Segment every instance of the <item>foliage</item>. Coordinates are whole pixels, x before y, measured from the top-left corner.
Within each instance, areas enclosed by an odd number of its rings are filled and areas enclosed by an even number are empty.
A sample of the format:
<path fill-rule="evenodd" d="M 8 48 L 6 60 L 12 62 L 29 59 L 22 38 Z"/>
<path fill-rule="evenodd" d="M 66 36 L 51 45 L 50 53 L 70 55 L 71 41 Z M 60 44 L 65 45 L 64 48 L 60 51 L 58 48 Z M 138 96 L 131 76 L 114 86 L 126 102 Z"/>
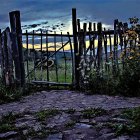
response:
<path fill-rule="evenodd" d="M 76 121 L 72 121 L 72 120 L 64 125 L 66 126 L 64 127 L 68 128 L 72 128 L 76 123 Z"/>
<path fill-rule="evenodd" d="M 44 121 L 49 117 L 54 116 L 60 113 L 60 111 L 55 109 L 50 109 L 46 110 L 43 110 L 39 112 L 36 113 L 36 115 L 39 121 Z"/>
<path fill-rule="evenodd" d="M 116 55 L 112 53 L 111 52 L 112 57 L 111 61 L 113 61 L 111 66 L 111 62 L 108 63 L 108 67 L 109 69 L 111 68 L 113 70 L 109 71 L 104 71 L 104 68 L 95 68 L 95 69 L 92 73 L 90 70 L 90 77 L 88 83 L 88 88 L 91 92 L 89 93 L 100 94 L 118 95 L 129 96 L 140 96 L 140 33 L 139 35 L 137 31 L 140 29 L 140 26 L 137 24 L 138 20 L 137 18 L 131 18 L 130 21 L 131 25 L 132 24 L 130 28 L 124 30 L 124 32 L 123 37 L 126 42 L 127 45 L 126 48 L 124 47 L 119 59 L 117 57 L 117 60 L 113 60 L 113 55 Z M 87 89 L 87 84 L 86 87 Z"/>
<path fill-rule="evenodd" d="M 74 114 L 76 110 L 72 108 L 69 109 L 64 111 L 66 113 L 70 114 Z"/>
<path fill-rule="evenodd" d="M 136 132 L 139 132 L 140 130 L 140 107 L 136 108 L 130 109 L 127 109 L 123 111 L 122 112 L 120 116 L 121 118 L 126 119 L 130 121 L 129 123 L 121 124 L 113 124 L 109 125 L 115 130 L 116 135 L 127 134 L 132 134 Z"/>
<path fill-rule="evenodd" d="M 0 104 L 7 103 L 7 102 L 11 102 L 20 100 L 22 96 L 29 95 L 30 93 L 35 91 L 35 88 L 32 88 L 32 86 L 26 84 L 22 87 L 16 86 L 17 85 L 8 86 L 4 85 L 1 79 L 0 80 Z"/>
<path fill-rule="evenodd" d="M 88 108 L 90 109 L 86 109 L 80 112 L 82 112 L 82 117 L 88 119 L 98 116 L 105 114 L 107 112 L 103 109 L 99 108 L 95 109 L 97 108 Z"/>
<path fill-rule="evenodd" d="M 101 76 L 96 74 L 97 73 L 94 73 L 89 76 L 91 77 L 89 81 L 89 86 L 88 84 L 90 91 L 88 94 L 94 94 L 92 93 L 96 94 L 94 93 L 99 94 L 103 94 L 114 95 L 116 94 L 115 90 L 116 88 L 117 80 L 115 79 L 112 78 L 114 77 L 109 77 L 105 75 Z"/>
<path fill-rule="evenodd" d="M 125 65 L 124 69 L 119 77 L 119 81 L 117 87 L 118 87 L 117 89 L 119 90 L 117 90 L 121 95 L 130 96 L 140 96 L 140 54 L 139 50 L 136 50 L 132 49 L 131 52 L 130 56 L 127 57 L 125 61 Z"/>
<path fill-rule="evenodd" d="M 10 113 L 5 116 L 3 116 L 0 120 L 0 125 L 1 123 L 0 128 L 0 133 L 9 131 L 16 130 L 16 127 L 13 125 L 15 124 L 13 124 L 17 117 L 20 117 L 21 114 L 14 115 L 14 114 L 10 112 Z"/>
<path fill-rule="evenodd" d="M 19 100 L 20 99 L 22 95 L 22 91 L 18 88 L 14 87 L 9 87 L 5 86 L 1 81 L 0 83 L 0 104 L 7 102 L 16 101 L 14 100 Z"/>

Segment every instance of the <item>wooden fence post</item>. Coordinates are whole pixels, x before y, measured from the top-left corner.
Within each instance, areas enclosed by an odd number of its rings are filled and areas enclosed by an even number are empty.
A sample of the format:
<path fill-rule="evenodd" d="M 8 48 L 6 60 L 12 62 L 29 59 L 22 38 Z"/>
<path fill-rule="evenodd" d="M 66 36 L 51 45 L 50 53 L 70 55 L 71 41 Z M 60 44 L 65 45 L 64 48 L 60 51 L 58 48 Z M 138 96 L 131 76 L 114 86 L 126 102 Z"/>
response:
<path fill-rule="evenodd" d="M 77 90 L 79 87 L 79 72 L 77 68 L 79 67 L 79 52 L 78 48 L 77 35 L 77 23 L 76 10 L 74 7 L 72 10 L 72 18 L 73 32 L 73 37 L 74 51 L 75 69 L 74 67 L 75 71 L 74 73 L 75 77 L 74 79 L 76 80 L 74 80 L 75 82 L 74 81 L 75 87 Z"/>
<path fill-rule="evenodd" d="M 1 30 L 0 28 L 0 63 L 1 75 L 2 77 L 2 39 L 1 36 L 2 38 Z"/>
<path fill-rule="evenodd" d="M 97 54 L 98 60 L 97 64 L 98 66 L 98 70 L 100 70 L 100 67 L 102 59 L 102 24 L 100 23 L 97 24 L 98 32 L 98 43 Z"/>
<path fill-rule="evenodd" d="M 14 80 L 13 67 L 13 58 L 12 51 L 12 47 L 11 40 L 12 42 L 11 38 L 10 29 L 8 26 L 5 31 L 5 36 L 6 44 L 5 48 L 6 46 L 7 62 L 8 66 L 6 67 L 8 68 L 7 71 L 7 75 L 6 79 L 7 77 L 6 81 L 7 83 L 6 84 L 10 86 L 12 86 L 14 84 Z"/>
<path fill-rule="evenodd" d="M 14 11 L 9 13 L 10 18 L 11 32 L 15 34 L 16 34 L 16 38 L 18 47 L 19 60 L 20 70 L 21 81 L 20 82 L 21 86 L 23 86 L 25 82 L 25 76 L 24 63 L 23 58 L 22 43 L 22 33 L 21 26 L 20 15 L 20 11 Z"/>
<path fill-rule="evenodd" d="M 117 53 L 116 55 L 117 51 L 117 30 L 118 20 L 116 20 L 118 19 L 114 20 L 114 61 L 117 61 L 117 55 L 116 57 Z"/>

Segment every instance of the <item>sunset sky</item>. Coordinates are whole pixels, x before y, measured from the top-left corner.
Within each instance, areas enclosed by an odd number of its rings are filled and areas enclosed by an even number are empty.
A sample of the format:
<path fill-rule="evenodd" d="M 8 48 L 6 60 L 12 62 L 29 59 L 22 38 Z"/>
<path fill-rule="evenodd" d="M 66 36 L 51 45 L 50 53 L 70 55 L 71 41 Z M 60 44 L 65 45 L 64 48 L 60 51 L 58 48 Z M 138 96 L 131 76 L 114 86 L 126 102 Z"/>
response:
<path fill-rule="evenodd" d="M 21 11 L 21 17 L 23 33 L 26 30 L 30 31 L 34 30 L 39 33 L 40 29 L 47 30 L 51 32 L 55 31 L 59 34 L 62 30 L 63 33 L 69 32 L 72 33 L 72 21 L 71 12 L 72 8 L 76 8 L 77 10 L 77 17 L 81 19 L 81 22 L 102 22 L 104 27 L 108 28 L 112 28 L 114 19 L 119 19 L 119 20 L 124 22 L 128 21 L 128 18 L 136 16 L 136 17 L 140 18 L 140 0 L 0 0 L 0 29 L 5 29 L 9 24 L 9 19 L 8 14 L 10 11 L 19 10 Z M 35 39 L 36 43 L 40 46 L 39 43 L 39 39 Z M 22 42 L 25 42 L 24 38 Z"/>
<path fill-rule="evenodd" d="M 128 18 L 134 16 L 140 17 L 140 0 L 0 0 L 0 28 L 2 29 L 6 27 L 9 23 L 8 13 L 11 11 L 16 10 L 20 10 L 21 12 L 22 25 L 40 24 L 43 24 L 37 28 L 42 28 L 42 27 L 48 28 L 50 29 L 51 31 L 54 25 L 64 23 L 64 27 L 58 27 L 60 28 L 55 31 L 62 30 L 69 30 L 71 22 L 71 9 L 73 8 L 77 8 L 77 12 L 78 16 L 83 22 L 86 21 L 98 22 L 100 21 L 109 26 L 113 24 L 113 20 L 116 18 L 120 19 L 122 21 L 127 21 Z M 41 23 L 46 23 L 46 21 L 48 22 L 46 27 L 46 24 Z"/>

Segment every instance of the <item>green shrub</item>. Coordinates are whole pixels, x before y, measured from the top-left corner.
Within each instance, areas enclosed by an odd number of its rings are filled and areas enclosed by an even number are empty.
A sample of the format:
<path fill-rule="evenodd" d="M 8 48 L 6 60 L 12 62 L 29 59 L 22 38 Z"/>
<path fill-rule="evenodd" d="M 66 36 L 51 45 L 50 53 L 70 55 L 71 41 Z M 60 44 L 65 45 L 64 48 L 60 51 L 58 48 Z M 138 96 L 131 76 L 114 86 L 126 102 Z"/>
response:
<path fill-rule="evenodd" d="M 13 101 L 18 100 L 21 98 L 22 94 L 21 90 L 15 87 L 7 87 L 1 83 L 0 84 L 0 104 L 7 102 L 9 102 Z"/>
<path fill-rule="evenodd" d="M 128 134 L 132 134 L 136 132 L 140 132 L 140 107 L 136 107 L 138 108 L 128 109 L 127 109 L 123 111 L 122 112 L 120 116 L 121 118 L 129 120 L 129 123 L 121 124 L 114 124 L 111 126 L 115 131 L 117 135 Z"/>
<path fill-rule="evenodd" d="M 82 115 L 83 118 L 88 119 L 92 118 L 103 115 L 107 113 L 104 109 L 98 108 L 88 108 L 90 109 L 86 109 L 81 111 Z"/>
<path fill-rule="evenodd" d="M 119 81 L 117 87 L 117 92 L 121 94 L 121 95 L 128 96 L 140 96 L 140 58 L 139 54 L 140 54 L 138 50 L 136 52 L 136 50 L 134 51 L 133 52 L 130 57 L 128 57 L 125 61 L 125 65 L 124 69 L 119 77 Z"/>
<path fill-rule="evenodd" d="M 104 75 L 105 76 L 99 76 L 95 74 L 91 74 L 91 77 L 89 83 L 89 89 L 91 92 L 89 93 L 93 94 L 91 93 L 98 94 L 103 94 L 114 95 L 116 94 L 115 91 L 116 86 L 117 82 L 117 80 L 112 78 L 113 77 L 108 77 Z"/>

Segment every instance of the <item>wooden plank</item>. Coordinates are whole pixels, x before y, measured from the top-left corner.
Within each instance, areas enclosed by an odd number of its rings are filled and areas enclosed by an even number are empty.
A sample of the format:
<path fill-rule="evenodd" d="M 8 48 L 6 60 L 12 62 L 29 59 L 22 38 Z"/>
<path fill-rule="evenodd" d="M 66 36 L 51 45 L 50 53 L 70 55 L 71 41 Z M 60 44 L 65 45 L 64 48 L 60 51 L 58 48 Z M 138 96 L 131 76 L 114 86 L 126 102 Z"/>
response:
<path fill-rule="evenodd" d="M 43 80 L 43 74 L 42 76 L 43 70 L 43 53 L 42 55 L 43 48 L 42 50 L 43 44 L 43 38 L 44 37 L 40 36 L 40 45 L 41 49 L 40 47 L 41 51 L 41 64 L 40 69 L 41 75 L 40 79 Z M 41 35 L 43 33 L 41 29 Z"/>
<path fill-rule="evenodd" d="M 67 72 L 67 63 L 65 51 L 64 46 L 63 48 L 63 53 L 64 57 L 63 55 L 64 59 L 64 64 L 65 67 L 64 70 L 65 68 L 64 72 L 65 82 L 66 84 Z M 61 36 L 61 41 L 63 47 L 63 36 Z M 62 32 L 61 33 L 62 35 Z"/>
<path fill-rule="evenodd" d="M 96 32 L 96 23 L 93 23 L 93 32 Z"/>
<path fill-rule="evenodd" d="M 83 38 L 83 45 L 84 53 L 84 57 L 86 57 L 86 35 L 85 37 L 87 30 L 87 23 L 84 23 L 83 26 L 84 35 Z"/>
<path fill-rule="evenodd" d="M 57 53 L 55 52 L 57 52 L 56 45 L 56 36 L 54 36 L 54 43 L 55 55 L 56 67 L 55 66 L 56 79 L 57 83 L 58 81 L 58 62 L 56 61 L 58 61 L 57 57 Z M 53 33 L 56 34 L 56 31 Z"/>
<path fill-rule="evenodd" d="M 7 73 L 8 71 L 7 75 L 8 73 L 7 77 L 8 75 L 8 80 L 7 78 L 10 87 L 11 86 L 14 84 L 14 80 L 13 67 L 13 55 L 12 51 L 11 36 L 9 26 L 8 29 L 7 27 L 5 31 L 7 42 L 7 46 L 6 44 L 7 50 L 8 58 L 7 62 L 8 60 L 8 68 Z"/>
<path fill-rule="evenodd" d="M 117 42 L 117 29 L 118 19 L 114 20 L 114 58 L 113 56 L 114 61 L 118 62 L 117 61 L 117 47 L 118 49 Z"/>
<path fill-rule="evenodd" d="M 2 68 L 3 64 L 3 59 L 2 54 L 3 56 L 2 51 L 2 39 L 1 28 L 0 30 L 0 65 L 1 71 L 0 69 L 1 73 L 0 77 L 1 76 L 2 77 L 3 66 Z"/>
<path fill-rule="evenodd" d="M 71 52 L 72 64 L 72 84 L 74 84 L 74 69 L 75 71 L 74 66 L 74 61 L 73 50 L 71 40 L 70 36 L 69 38 L 70 48 Z M 69 35 L 69 32 L 66 33 Z"/>
<path fill-rule="evenodd" d="M 97 24 L 98 32 L 98 45 L 97 52 L 98 62 L 97 63 L 99 71 L 100 69 L 102 58 L 102 26 L 101 22 Z"/>
<path fill-rule="evenodd" d="M 79 59 L 81 59 L 81 55 L 82 57 L 85 53 L 84 52 L 84 47 L 85 39 L 84 41 L 85 36 L 84 35 L 84 31 L 82 29 L 79 33 L 79 37 L 78 35 L 79 39 L 78 37 L 79 43 Z"/>
<path fill-rule="evenodd" d="M 8 66 L 8 61 L 7 48 L 7 40 L 6 35 L 4 30 L 2 33 L 2 54 L 3 60 L 3 64 L 2 68 L 3 66 L 2 73 L 2 79 L 5 85 L 7 84 L 6 81 L 6 77 Z"/>
<path fill-rule="evenodd" d="M 49 84 L 50 86 L 54 86 L 52 85 L 57 86 L 71 86 L 73 84 L 69 83 L 62 83 L 56 82 L 42 81 L 32 81 L 32 83 L 37 84 Z"/>
<path fill-rule="evenodd" d="M 91 34 L 89 34 L 89 43 L 90 55 L 90 59 L 92 56 L 92 43 Z M 89 22 L 89 32 L 93 31 L 92 30 L 92 24 L 93 23 Z"/>
<path fill-rule="evenodd" d="M 46 37 L 46 33 L 41 33 L 43 34 L 39 33 L 34 33 L 34 34 L 30 32 L 30 33 L 27 34 L 31 36 L 33 35 L 36 36 L 42 36 Z M 61 35 L 61 34 L 54 34 L 56 35 L 47 33 L 48 38 L 49 37 L 53 37 L 56 36 L 57 37 L 61 37 Z M 73 35 L 68 34 L 70 35 L 64 34 L 62 36 L 65 37 L 73 37 Z M 26 36 L 27 33 L 22 33 L 23 36 Z"/>
<path fill-rule="evenodd" d="M 80 19 L 77 19 L 78 32 L 80 32 L 81 29 L 80 24 Z"/>
<path fill-rule="evenodd" d="M 79 86 L 79 72 L 77 68 L 79 67 L 79 53 L 78 49 L 77 34 L 77 23 L 76 10 L 74 7 L 72 10 L 72 19 L 73 33 L 73 39 L 74 49 L 74 53 L 75 67 L 74 65 L 75 69 L 75 74 L 74 72 L 75 77 L 74 80 L 75 78 L 74 82 L 75 81 L 74 85 L 75 83 L 75 88 L 77 88 L 78 90 Z"/>
<path fill-rule="evenodd" d="M 96 55 L 95 52 L 95 34 L 93 36 L 93 42 L 92 40 L 93 48 L 93 53 L 94 59 Z M 95 33 L 96 30 L 96 23 L 93 23 L 93 30 Z M 92 32 L 92 31 L 91 30 L 91 32 Z"/>
<path fill-rule="evenodd" d="M 124 50 L 125 56 L 126 58 L 127 45 L 127 40 L 125 35 L 124 40 Z M 124 32 L 125 34 L 125 32 L 128 28 L 128 24 L 126 23 L 123 24 Z"/>
<path fill-rule="evenodd" d="M 34 39 L 35 41 L 34 35 L 34 31 L 33 29 L 32 42 L 33 51 L 33 55 L 34 59 L 33 57 L 34 67 L 34 80 L 36 80 L 36 65 L 35 67 L 36 61 L 36 51 L 34 45 Z"/>
<path fill-rule="evenodd" d="M 47 81 L 49 81 L 49 70 L 48 63 L 49 57 L 48 44 L 49 40 L 48 39 L 48 34 L 47 36 L 48 32 L 46 30 L 46 45 L 47 57 Z M 47 85 L 48 87 L 49 89 L 49 84 Z"/>
<path fill-rule="evenodd" d="M 94 23 L 95 27 L 95 31 L 88 32 L 87 30 L 86 35 L 90 35 L 89 34 L 93 35 L 98 33 L 98 31 L 96 29 L 96 23 Z M 113 35 L 114 34 L 114 30 L 105 30 L 107 31 L 103 31 L 102 30 L 103 34 L 107 34 L 110 35 L 108 34 Z M 41 33 L 34 33 L 35 36 L 46 36 L 46 34 L 45 33 L 39 34 Z M 64 37 L 73 37 L 73 33 L 72 35 L 63 34 L 62 36 Z M 47 36 L 52 37 L 54 37 L 54 34 L 49 34 L 48 32 Z M 55 36 L 60 37 L 61 37 L 61 35 L 62 34 L 55 34 Z M 28 33 L 28 35 L 33 35 L 33 33 Z M 25 34 L 27 33 L 22 33 L 23 36 L 27 35 Z M 139 33 L 140 31 L 139 30 L 135 32 Z M 121 32 L 123 32 L 122 30 Z"/>
<path fill-rule="evenodd" d="M 17 42 L 16 35 L 15 33 L 11 32 L 11 42 L 13 54 L 14 65 L 15 77 L 15 83 L 18 85 L 20 85 L 21 81 L 21 72 L 19 59 L 18 46 Z"/>
<path fill-rule="evenodd" d="M 26 67 L 27 75 L 29 75 L 29 49 L 28 44 L 29 46 L 28 38 L 28 34 L 26 34 L 26 54 L 27 52 L 26 57 Z M 27 77 L 28 81 L 30 81 L 30 76 Z M 27 33 L 28 33 L 27 29 L 26 32 Z"/>
<path fill-rule="evenodd" d="M 17 38 L 17 42 L 19 55 L 19 60 L 21 72 L 21 86 L 23 86 L 25 82 L 25 74 L 24 65 L 23 54 L 22 47 L 23 49 L 22 42 L 22 33 L 21 26 L 20 15 L 20 11 L 14 11 L 9 13 L 10 18 L 11 32 L 15 33 Z"/>
<path fill-rule="evenodd" d="M 108 62 L 108 58 L 107 45 L 107 35 L 104 35 L 104 45 L 105 57 L 105 63 L 106 61 L 105 65 L 105 69 L 107 72 L 107 67 L 106 63 Z M 106 30 L 105 27 L 104 30 Z"/>
<path fill-rule="evenodd" d="M 122 22 L 119 22 L 119 36 L 121 49 L 122 52 L 123 42 L 123 36 L 121 31 L 122 29 Z"/>
<path fill-rule="evenodd" d="M 13 64 L 12 57 L 11 42 L 10 29 L 7 27 L 5 31 L 3 31 L 2 36 L 1 49 L 2 53 L 1 51 L 2 57 L 2 66 L 1 64 L 2 68 L 2 76 L 3 82 L 6 84 L 4 85 L 10 86 L 14 83 L 13 70 Z"/>

